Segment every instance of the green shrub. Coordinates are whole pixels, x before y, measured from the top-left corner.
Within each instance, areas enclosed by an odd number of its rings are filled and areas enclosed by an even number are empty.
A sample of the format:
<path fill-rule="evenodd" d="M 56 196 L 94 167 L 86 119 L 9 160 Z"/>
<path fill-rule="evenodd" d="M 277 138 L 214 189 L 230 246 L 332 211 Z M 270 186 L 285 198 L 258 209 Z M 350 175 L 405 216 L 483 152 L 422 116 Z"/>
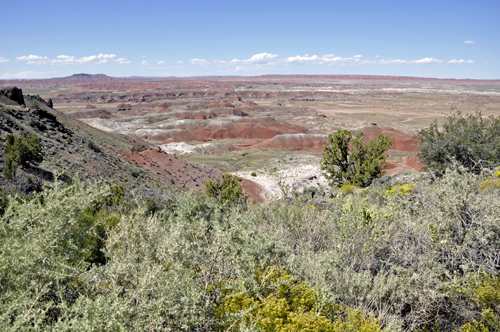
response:
<path fill-rule="evenodd" d="M 383 155 L 388 149 L 392 142 L 388 135 L 383 134 L 379 134 L 377 141 L 371 141 L 365 146 L 361 131 L 353 139 L 351 131 L 345 130 L 339 130 L 328 136 L 328 140 L 324 145 L 323 157 L 321 161 L 321 167 L 331 186 L 341 186 L 345 184 L 349 184 L 364 187 L 368 186 L 373 180 L 381 175 L 386 165 L 385 161 L 386 157 Z"/>
<path fill-rule="evenodd" d="M 205 187 L 205 192 L 207 196 L 215 199 L 222 204 L 240 202 L 245 201 L 245 197 L 242 190 L 241 184 L 242 178 L 235 176 L 226 173 L 222 175 L 222 179 L 209 180 L 204 181 Z"/>
<path fill-rule="evenodd" d="M 438 124 L 436 120 L 427 128 L 419 131 L 416 137 L 420 140 L 419 146 L 420 152 L 417 156 L 426 169 L 431 170 L 443 171 L 447 168 L 452 167 L 455 161 L 462 165 L 469 171 L 477 173 L 486 167 L 491 167 L 500 164 L 500 117 L 493 117 L 483 118 L 481 111 L 476 111 L 475 115 L 471 114 L 465 115 L 453 108 L 456 112 L 451 115 L 446 117 L 442 125 L 442 130 L 439 130 Z"/>
<path fill-rule="evenodd" d="M 4 149 L 5 155 L 5 167 L 3 171 L 4 176 L 10 181 L 15 175 L 16 170 L 18 166 L 28 167 L 30 164 L 37 165 L 43 161 L 43 157 L 40 138 L 34 135 L 24 133 L 18 137 L 11 134 L 7 135 Z"/>
<path fill-rule="evenodd" d="M 4 214 L 9 204 L 9 200 L 8 195 L 7 193 L 1 190 L 0 191 L 0 216 L 1 218 Z"/>
<path fill-rule="evenodd" d="M 251 175 L 252 177 L 256 177 L 257 176 L 256 172 L 252 172 Z"/>

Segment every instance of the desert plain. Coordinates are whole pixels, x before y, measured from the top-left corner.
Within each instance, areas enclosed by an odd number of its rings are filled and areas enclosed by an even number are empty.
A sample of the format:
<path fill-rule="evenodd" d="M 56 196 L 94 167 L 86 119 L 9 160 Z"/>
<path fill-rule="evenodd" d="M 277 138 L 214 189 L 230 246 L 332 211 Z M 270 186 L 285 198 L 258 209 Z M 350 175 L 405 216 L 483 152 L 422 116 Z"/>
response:
<path fill-rule="evenodd" d="M 280 196 L 284 189 L 301 189 L 312 186 L 328 187 L 319 167 L 324 142 L 329 134 L 338 129 L 347 129 L 353 132 L 361 131 L 366 139 L 375 139 L 379 133 L 388 133 L 394 141 L 388 152 L 386 174 L 418 172 L 421 168 L 416 157 L 418 142 L 413 136 L 420 130 L 458 110 L 465 113 L 481 111 L 484 116 L 500 115 L 500 80 L 437 79 L 412 77 L 330 75 L 269 75 L 250 77 L 232 77 L 146 78 L 142 77 L 116 78 L 103 75 L 76 74 L 66 78 L 27 80 L 0 80 L 0 87 L 17 86 L 23 89 L 24 94 L 38 95 L 47 100 L 51 99 L 55 108 L 75 119 L 100 130 L 137 137 L 157 147 L 162 151 L 186 163 L 205 165 L 223 172 L 235 174 L 247 180 L 262 200 Z M 154 154 L 148 158 L 148 165 L 156 158 Z"/>

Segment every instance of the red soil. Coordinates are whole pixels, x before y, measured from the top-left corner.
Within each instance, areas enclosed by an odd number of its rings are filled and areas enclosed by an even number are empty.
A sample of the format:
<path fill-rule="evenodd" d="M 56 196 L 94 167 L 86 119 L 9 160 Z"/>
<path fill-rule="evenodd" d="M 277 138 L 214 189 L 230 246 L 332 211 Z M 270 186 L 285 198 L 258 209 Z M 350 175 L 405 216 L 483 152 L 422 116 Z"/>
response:
<path fill-rule="evenodd" d="M 370 126 L 362 129 L 363 135 L 365 141 L 377 139 L 378 134 L 383 133 L 389 135 L 393 142 L 391 146 L 390 145 L 390 150 L 398 151 L 419 152 L 418 147 L 418 140 L 415 138 L 395 129 L 388 127 Z"/>
<path fill-rule="evenodd" d="M 405 165 L 413 168 L 418 171 L 422 171 L 421 166 L 415 156 L 406 156 L 405 158 L 404 156 L 405 164 Z"/>
<path fill-rule="evenodd" d="M 386 165 L 385 170 L 389 170 L 394 169 L 397 167 L 398 167 L 398 165 L 394 163 L 390 162 L 387 162 L 387 167 Z"/>
<path fill-rule="evenodd" d="M 141 152 L 127 152 L 119 151 L 117 152 L 126 157 L 133 163 L 137 163 L 139 166 L 168 183 L 190 188 L 196 191 L 204 192 L 204 181 L 209 179 L 213 180 L 221 177 L 222 172 L 208 166 L 202 165 L 195 165 L 186 163 L 160 150 L 149 149 Z M 249 180 L 243 180 L 241 183 L 244 194 L 251 198 L 254 202 L 263 201 L 263 197 L 264 189 L 259 185 Z"/>
<path fill-rule="evenodd" d="M 227 119 L 211 121 L 196 120 L 183 122 L 178 124 L 175 129 L 170 129 L 159 132 L 158 131 L 153 135 L 144 136 L 143 138 L 152 141 L 163 142 L 167 140 L 170 142 L 179 142 L 196 140 L 217 139 L 233 138 L 250 139 L 269 139 L 275 136 L 290 133 L 294 134 L 305 132 L 305 128 L 287 123 L 278 122 L 271 118 L 242 118 L 240 119 Z"/>
<path fill-rule="evenodd" d="M 327 135 L 318 135 L 298 134 L 293 135 L 282 135 L 276 136 L 263 142 L 251 146 L 251 148 L 258 147 L 274 148 L 278 149 L 293 150 L 300 150 L 319 151 L 323 151 L 323 142 L 327 139 Z"/>
<path fill-rule="evenodd" d="M 289 150 L 298 150 L 321 151 L 323 150 L 323 142 L 327 140 L 327 135 L 298 134 L 300 135 L 283 135 L 277 136 L 252 146 L 253 147 L 264 147 Z M 365 141 L 372 140 L 376 140 L 379 133 L 384 133 L 389 135 L 393 142 L 388 150 L 399 151 L 418 152 L 418 140 L 411 136 L 407 135 L 402 132 L 389 127 L 384 127 L 372 126 L 361 129 Z"/>

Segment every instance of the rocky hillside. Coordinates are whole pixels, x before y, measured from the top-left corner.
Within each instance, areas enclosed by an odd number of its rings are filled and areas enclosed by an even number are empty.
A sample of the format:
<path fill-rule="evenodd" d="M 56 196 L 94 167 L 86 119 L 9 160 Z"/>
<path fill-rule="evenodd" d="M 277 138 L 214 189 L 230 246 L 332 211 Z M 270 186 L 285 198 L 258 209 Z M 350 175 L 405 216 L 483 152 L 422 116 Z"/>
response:
<path fill-rule="evenodd" d="M 107 182 L 121 184 L 130 189 L 143 190 L 159 188 L 175 191 L 181 188 L 203 189 L 203 181 L 221 176 L 221 172 L 207 166 L 189 164 L 163 152 L 156 147 L 140 139 L 119 134 L 108 133 L 89 126 L 50 107 L 50 103 L 37 96 L 23 95 L 21 89 L 11 87 L 0 90 L 0 142 L 3 146 L 8 134 L 20 135 L 24 132 L 40 137 L 44 158 L 40 166 L 19 167 L 15 178 L 9 182 L 0 173 L 0 189 L 7 190 L 15 189 L 27 192 L 38 189 L 44 181 L 52 181 L 56 175 L 68 180 L 77 174 L 83 179 L 102 179 Z M 258 186 L 248 181 L 243 185 L 250 188 L 246 193 L 256 199 L 260 198 Z M 0 157 L 0 169 L 4 168 L 5 155 L 2 146 Z"/>

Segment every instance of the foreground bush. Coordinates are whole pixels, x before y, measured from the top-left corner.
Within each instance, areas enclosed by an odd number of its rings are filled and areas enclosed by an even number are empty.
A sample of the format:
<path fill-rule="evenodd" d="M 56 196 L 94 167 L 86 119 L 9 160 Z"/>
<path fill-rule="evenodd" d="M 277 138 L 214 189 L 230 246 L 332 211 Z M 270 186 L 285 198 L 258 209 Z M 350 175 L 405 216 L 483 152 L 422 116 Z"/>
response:
<path fill-rule="evenodd" d="M 283 270 L 278 270 L 274 267 L 266 268 L 260 267 L 256 272 L 254 278 L 250 284 L 236 280 L 223 281 L 221 285 L 223 296 L 220 303 L 216 307 L 215 314 L 219 323 L 219 331 L 228 331 L 255 330 L 270 332 L 305 331 L 329 331 L 333 332 L 350 331 L 362 331 L 371 332 L 382 331 L 376 319 L 369 317 L 363 312 L 341 307 L 320 298 L 319 293 L 303 282 L 297 282 L 296 278 L 290 275 Z"/>
<path fill-rule="evenodd" d="M 492 117 L 484 118 L 479 110 L 474 114 L 469 114 L 465 115 L 458 110 L 453 114 L 446 117 L 442 125 L 442 130 L 439 130 L 436 119 L 429 127 L 418 132 L 417 138 L 420 139 L 419 148 L 421 152 L 418 155 L 419 160 L 427 169 L 441 171 L 453 166 L 454 162 L 458 162 L 469 171 L 477 173 L 484 168 L 491 168 L 500 164 L 500 117 Z"/>
<path fill-rule="evenodd" d="M 340 195 L 323 208 L 315 208 L 304 195 L 268 204 L 249 205 L 244 209 L 237 205 L 222 206 L 212 198 L 187 192 L 164 204 L 158 201 L 153 209 L 141 198 L 123 199 L 122 190 L 101 184 L 86 184 L 76 180 L 70 185 L 58 183 L 29 199 L 10 195 L 0 222 L 0 331 L 34 330 L 73 331 L 157 331 L 272 330 L 365 331 L 383 329 L 387 331 L 415 331 L 419 330 L 466 331 L 483 328 L 494 331 L 499 318 L 500 196 L 496 186 L 481 188 L 488 179 L 455 170 L 425 188 L 418 183 L 394 188 L 371 188 L 354 195 Z"/>

